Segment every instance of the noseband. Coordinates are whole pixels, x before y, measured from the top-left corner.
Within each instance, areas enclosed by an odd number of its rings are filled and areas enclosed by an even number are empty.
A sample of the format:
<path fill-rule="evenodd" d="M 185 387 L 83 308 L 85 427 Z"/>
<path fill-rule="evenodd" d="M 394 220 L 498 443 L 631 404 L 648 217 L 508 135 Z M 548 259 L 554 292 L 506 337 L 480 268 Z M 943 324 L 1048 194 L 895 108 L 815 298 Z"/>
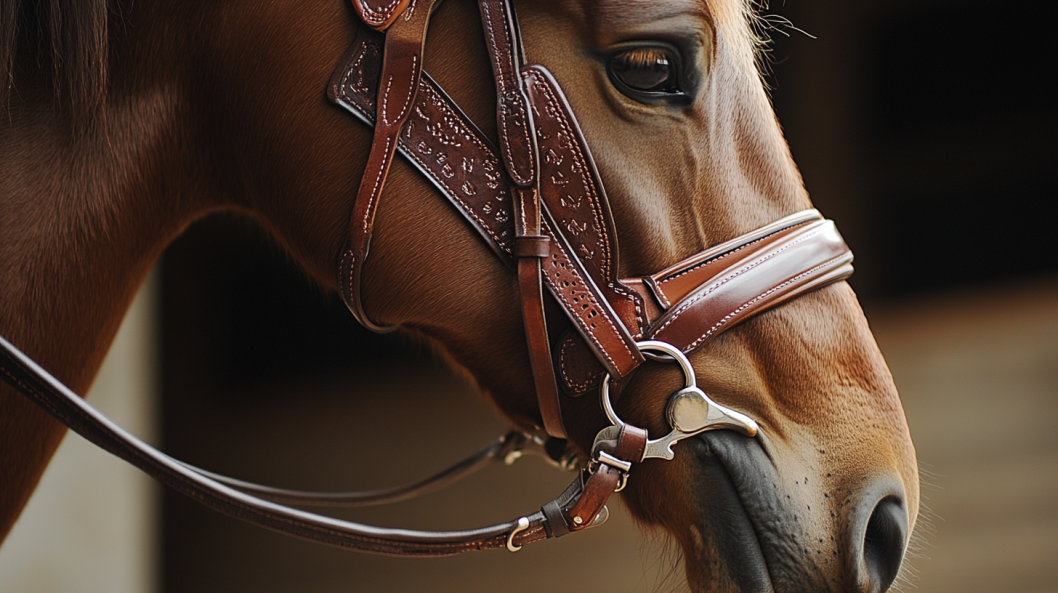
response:
<path fill-rule="evenodd" d="M 542 65 L 526 65 L 511 0 L 478 0 L 496 87 L 499 148 L 495 147 L 421 67 L 430 15 L 438 0 L 352 0 L 362 21 L 377 32 L 361 31 L 329 84 L 328 97 L 374 128 L 371 152 L 355 201 L 346 243 L 339 257 L 338 283 L 345 303 L 360 322 L 376 332 L 394 329 L 369 320 L 361 299 L 362 270 L 369 253 L 375 213 L 392 160 L 399 151 L 444 195 L 503 263 L 515 272 L 543 430 L 551 439 L 514 431 L 466 460 L 427 479 L 401 487 L 367 493 L 312 493 L 273 488 L 220 476 L 180 462 L 146 445 L 108 420 L 8 342 L 0 337 L 0 376 L 71 429 L 170 486 L 221 512 L 305 539 L 381 554 L 434 556 L 501 547 L 516 551 L 524 544 L 584 529 L 605 522 L 607 499 L 626 485 L 632 466 L 649 458 L 673 459 L 673 444 L 709 429 L 732 429 L 754 437 L 759 427 L 750 417 L 712 401 L 699 387 L 686 355 L 750 316 L 851 275 L 852 255 L 833 225 L 813 209 L 797 213 L 713 247 L 646 277 L 620 278 L 616 232 L 610 207 L 588 146 L 560 86 Z M 558 466 L 573 467 L 562 416 L 562 401 L 597 390 L 610 425 L 597 434 L 588 460 L 568 489 L 534 513 L 509 522 L 473 530 L 438 532 L 380 528 L 343 521 L 283 505 L 377 505 L 407 498 L 441 487 L 495 459 L 511 462 L 523 453 L 540 453 Z M 684 376 L 684 387 L 671 395 L 665 412 L 671 433 L 652 441 L 645 430 L 621 421 L 612 405 L 630 376 L 648 360 L 677 363 Z M 569 328 L 557 336 L 549 333 L 544 303 L 551 297 L 569 319 Z"/>

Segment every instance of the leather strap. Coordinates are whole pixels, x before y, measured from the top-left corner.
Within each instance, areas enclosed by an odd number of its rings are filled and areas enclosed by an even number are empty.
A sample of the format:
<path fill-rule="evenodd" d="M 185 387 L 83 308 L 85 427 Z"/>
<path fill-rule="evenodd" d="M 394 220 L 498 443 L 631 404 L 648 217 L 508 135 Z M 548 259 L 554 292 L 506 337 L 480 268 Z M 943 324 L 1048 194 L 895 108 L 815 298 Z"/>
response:
<path fill-rule="evenodd" d="M 715 246 L 643 279 L 652 292 L 654 299 L 662 308 L 667 310 L 675 303 L 681 300 L 717 274 L 718 266 L 726 266 L 730 260 L 736 257 L 746 257 L 748 251 L 759 251 L 785 235 L 794 232 L 808 223 L 822 221 L 823 217 L 817 210 L 809 209 L 783 218 L 770 224 Z"/>
<path fill-rule="evenodd" d="M 514 228 L 511 192 L 503 173 L 504 165 L 498 156 L 499 152 L 474 124 L 427 74 L 422 73 L 415 106 L 399 138 L 398 149 L 455 207 L 504 264 L 513 266 L 511 257 Z M 361 30 L 328 85 L 328 97 L 367 125 L 374 126 L 381 63 L 382 41 L 380 36 Z"/>
<path fill-rule="evenodd" d="M 497 100 L 497 126 L 502 155 L 508 175 L 514 183 L 512 190 L 516 239 L 514 250 L 523 322 L 538 404 L 544 429 L 552 437 L 566 439 L 557 383 L 554 371 L 544 301 L 542 262 L 549 254 L 550 237 L 541 234 L 541 211 L 538 166 L 539 156 L 534 129 L 534 118 L 519 74 L 523 59 L 509 0 L 481 0 L 479 5 L 495 81 Z"/>
<path fill-rule="evenodd" d="M 542 272 L 542 260 L 549 252 L 550 238 L 540 234 L 540 214 L 538 193 L 535 188 L 518 188 L 513 192 L 516 197 L 516 222 L 517 236 L 515 246 L 517 256 L 517 274 L 523 318 L 538 404 L 544 429 L 550 436 L 563 439 L 567 438 L 561 411 L 560 393 L 554 371 L 545 311 Z"/>
<path fill-rule="evenodd" d="M 640 282 L 644 295 L 654 302 L 654 315 L 645 338 L 668 342 L 689 354 L 727 329 L 754 315 L 805 293 L 849 277 L 852 273 L 852 254 L 831 221 L 826 220 L 814 209 L 794 215 L 694 256 Z M 556 361 L 564 388 L 572 395 L 583 394 L 597 387 L 606 371 L 580 341 L 567 333 L 559 343 Z"/>
<path fill-rule="evenodd" d="M 496 150 L 428 75 L 424 73 L 420 85 L 422 90 L 399 142 L 401 152 L 429 178 L 505 262 L 510 261 L 513 239 L 516 234 L 512 200 L 515 188 L 505 183 Z M 597 357 L 614 376 L 624 376 L 643 361 L 623 320 L 612 308 L 606 294 L 619 294 L 606 280 L 607 293 L 592 280 L 574 246 L 554 230 L 572 219 L 553 219 L 546 208 L 542 208 L 541 234 L 551 236 L 551 250 L 546 259 L 544 279 L 549 289 Z M 377 87 L 377 41 L 367 36 L 360 36 L 350 51 L 345 62 L 332 79 L 329 92 L 331 99 L 370 125 Z M 574 169 L 583 169 L 586 176 L 572 190 L 596 183 L 587 172 L 587 163 L 577 165 L 571 156 L 560 161 L 552 157 L 553 177 L 559 180 L 572 178 Z M 569 125 L 572 120 L 556 112 L 552 116 L 537 107 L 536 125 L 575 132 Z M 581 140 L 578 132 L 565 135 L 548 148 L 542 161 L 548 167 L 548 155 L 568 150 L 568 141 Z M 635 318 L 637 309 L 634 303 L 642 297 L 614 296 L 615 301 L 634 304 L 626 307 L 626 317 Z M 564 111 L 568 108 L 563 100 L 552 104 Z M 556 184 L 544 184 L 545 196 L 550 187 L 561 187 Z M 615 267 L 601 268 L 611 274 Z"/>
<path fill-rule="evenodd" d="M 793 234 L 781 234 L 765 248 L 754 251 L 704 283 L 677 303 L 663 316 L 652 324 L 649 334 L 652 338 L 670 343 L 687 352 L 695 350 L 729 325 L 733 325 L 760 311 L 777 305 L 804 292 L 849 276 L 852 272 L 852 255 L 838 233 L 832 221 L 818 221 L 804 226 Z"/>
<path fill-rule="evenodd" d="M 553 537 L 560 537 L 571 532 L 569 521 L 566 514 L 566 509 L 575 502 L 583 490 L 583 484 L 579 476 L 560 496 L 545 504 L 541 510 L 547 520 L 545 526 L 549 535 Z"/>
<path fill-rule="evenodd" d="M 230 516 L 297 537 L 333 546 L 387 555 L 412 556 L 446 556 L 469 551 L 517 546 L 561 535 L 561 530 L 550 536 L 543 510 L 526 516 L 527 526 L 515 532 L 520 520 L 475 529 L 456 531 L 424 531 L 375 527 L 337 519 L 284 506 L 236 490 L 153 448 L 122 429 L 92 407 L 6 340 L 0 337 L 0 378 L 72 430 L 96 445 L 125 460 L 159 481 L 211 508 Z M 559 498 L 559 502 L 580 498 L 580 476 Z"/>
<path fill-rule="evenodd" d="M 598 462 L 586 482 L 581 495 L 567 513 L 570 523 L 568 528 L 572 531 L 578 531 L 590 526 L 611 496 L 620 488 L 623 480 L 627 479 L 627 467 L 623 469 L 606 461 Z M 595 451 L 595 460 L 604 459 L 600 454 L 605 453 L 615 462 L 622 462 L 628 466 L 642 460 L 649 435 L 646 430 L 625 424 L 621 429 L 618 437 L 616 449 L 611 453 L 604 451 Z"/>
<path fill-rule="evenodd" d="M 397 147 L 398 137 L 414 106 L 421 73 L 426 34 L 432 9 L 437 0 L 416 0 L 418 6 L 414 5 L 388 29 L 382 58 L 381 87 L 376 104 L 376 122 L 369 159 L 358 190 L 350 222 L 348 239 L 339 260 L 339 286 L 346 305 L 362 325 L 376 332 L 391 331 L 396 328 L 378 325 L 372 322 L 364 310 L 361 295 L 361 279 L 364 262 L 368 256 L 377 205 Z M 361 0 L 357 0 L 358 11 L 365 5 Z"/>
<path fill-rule="evenodd" d="M 529 98 L 533 107 L 541 155 L 540 190 L 547 216 L 546 229 L 556 240 L 546 274 L 554 295 L 590 348 L 615 377 L 624 377 L 644 361 L 635 343 L 645 321 L 642 317 L 639 295 L 617 282 L 616 273 L 619 265 L 617 240 L 607 200 L 586 143 L 570 108 L 553 77 L 542 66 L 530 66 L 522 72 L 528 83 Z"/>
<path fill-rule="evenodd" d="M 497 152 L 443 92 L 422 73 L 422 57 L 429 16 L 437 0 L 353 0 L 361 19 L 376 30 L 387 29 L 384 51 L 376 38 L 361 35 L 330 83 L 329 97 L 375 126 L 371 152 L 354 207 L 347 244 L 340 257 L 339 283 L 347 305 L 364 325 L 379 332 L 390 329 L 373 324 L 364 313 L 359 291 L 362 266 L 368 254 L 376 204 L 398 147 L 454 203 L 506 264 L 515 256 L 531 359 L 544 422 L 551 434 L 564 435 L 543 305 L 544 281 L 580 334 L 564 337 L 558 367 L 574 391 L 605 372 L 624 379 L 645 360 L 634 341 L 644 336 L 665 341 L 689 352 L 746 317 L 851 274 L 852 255 L 832 224 L 813 210 L 797 214 L 715 247 L 651 276 L 618 281 L 616 233 L 603 189 L 583 135 L 557 83 L 542 66 L 524 67 L 511 0 L 480 0 L 496 79 L 504 177 Z M 318 504 L 368 504 L 410 497 L 465 474 L 508 449 L 505 441 L 425 481 L 372 493 L 308 493 L 261 486 L 206 472 L 165 455 L 122 430 L 4 339 L 0 337 L 0 378 L 71 429 L 173 488 L 225 514 L 298 537 L 336 546 L 389 555 L 439 556 L 504 546 L 515 552 L 521 545 L 590 527 L 614 491 L 622 487 L 632 464 L 643 460 L 647 431 L 627 425 L 605 429 L 599 438 L 619 432 L 615 442 L 600 439 L 587 472 L 539 511 L 515 521 L 470 530 L 431 532 L 367 526 L 294 509 L 265 499 Z"/>
<path fill-rule="evenodd" d="M 518 187 L 536 186 L 538 170 L 538 153 L 534 135 L 533 117 L 519 73 L 523 64 L 522 50 L 509 0 L 480 0 L 479 5 L 495 81 L 497 100 L 497 125 L 501 147 L 501 154 L 511 179 Z"/>
<path fill-rule="evenodd" d="M 647 330 L 674 304 L 733 263 L 742 260 L 806 224 L 823 219 L 814 209 L 793 215 L 709 249 L 652 276 L 615 281 L 611 275 L 618 266 L 586 268 L 609 238 L 607 216 L 596 216 L 586 205 L 606 203 L 591 158 L 577 158 L 578 149 L 586 152 L 586 144 L 555 84 L 542 68 L 530 67 L 522 75 L 532 80 L 528 90 L 540 142 L 541 194 L 544 198 L 542 233 L 552 237 L 544 277 L 549 289 L 573 321 L 575 330 L 563 335 L 555 352 L 554 366 L 565 391 L 576 396 L 596 387 L 605 371 L 616 378 L 631 372 L 642 361 L 627 356 L 627 350 L 636 351 L 620 333 L 621 324 L 630 329 L 635 340 L 653 336 Z M 500 161 L 496 150 L 427 75 L 423 75 L 422 94 L 401 143 L 401 151 L 427 175 L 505 262 L 511 253 L 514 222 L 506 209 L 514 188 L 488 177 L 483 184 L 481 172 L 494 173 Z M 833 229 L 808 239 L 809 244 L 795 250 L 773 250 L 770 264 L 730 277 L 718 288 L 703 296 L 692 312 L 699 313 L 706 308 L 721 315 L 706 327 L 690 329 L 691 322 L 704 323 L 713 317 L 682 312 L 677 327 L 688 324 L 687 331 L 705 338 L 698 346 L 746 317 L 825 284 L 841 280 L 851 274 L 851 254 Z M 370 66 L 373 57 L 372 40 L 357 41 L 345 65 L 335 75 L 330 96 L 367 122 L 377 83 Z M 820 240 L 841 252 L 839 258 L 827 264 L 799 257 Z M 575 247 L 560 230 L 564 224 L 568 234 L 592 228 L 593 241 L 579 240 Z M 723 311 L 712 305 L 733 294 L 746 294 L 746 300 Z M 748 289 L 773 281 L 775 285 L 755 293 Z M 728 319 L 712 332 L 708 330 L 722 318 Z M 612 362 L 624 355 L 622 370 Z M 606 329 L 615 340 L 603 340 Z M 610 252 L 616 254 L 616 243 L 610 243 Z M 436 137 L 445 131 L 442 143 Z"/>

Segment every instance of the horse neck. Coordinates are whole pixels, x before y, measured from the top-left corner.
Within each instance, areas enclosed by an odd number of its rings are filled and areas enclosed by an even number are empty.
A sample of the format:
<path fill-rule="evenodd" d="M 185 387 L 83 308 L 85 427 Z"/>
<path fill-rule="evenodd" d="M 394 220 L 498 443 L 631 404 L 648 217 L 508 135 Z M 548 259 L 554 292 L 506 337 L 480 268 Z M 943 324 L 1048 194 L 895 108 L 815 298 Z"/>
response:
<path fill-rule="evenodd" d="M 0 333 L 78 393 L 86 393 L 140 284 L 167 244 L 197 217 L 221 205 L 193 174 L 185 144 L 186 112 L 163 69 L 153 76 L 142 68 L 147 52 L 136 52 L 139 38 L 110 39 L 112 44 L 125 44 L 119 57 L 112 57 L 106 104 L 92 123 L 69 122 L 69 104 L 61 106 L 42 76 L 34 76 L 32 61 L 19 65 L 31 74 L 18 79 L 0 125 Z M 0 387 L 0 476 L 4 476 L 0 497 L 0 541 L 14 522 L 63 435 L 62 427 L 4 385 Z"/>
<path fill-rule="evenodd" d="M 169 154 L 163 145 L 169 106 L 163 96 L 150 95 L 136 98 L 121 97 L 109 104 L 103 125 L 75 137 L 61 121 L 16 122 L 0 131 L 5 174 L 0 182 L 0 277 L 0 326 L 7 337 L 28 352 L 76 391 L 86 390 L 136 290 L 163 249 L 206 206 L 187 202 L 188 188 L 166 185 L 173 167 L 165 162 Z"/>

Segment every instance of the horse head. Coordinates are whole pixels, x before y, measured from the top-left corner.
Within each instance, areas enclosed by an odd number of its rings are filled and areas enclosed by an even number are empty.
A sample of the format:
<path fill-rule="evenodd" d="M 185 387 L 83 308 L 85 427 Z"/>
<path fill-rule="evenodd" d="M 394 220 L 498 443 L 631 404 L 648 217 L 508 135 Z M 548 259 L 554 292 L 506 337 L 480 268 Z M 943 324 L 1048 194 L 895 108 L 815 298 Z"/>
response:
<path fill-rule="evenodd" d="M 641 525 L 665 529 L 680 545 L 693 589 L 704 591 L 885 591 L 896 577 L 918 509 L 918 477 L 914 451 L 895 387 L 851 288 L 844 281 L 800 297 L 740 324 L 689 355 L 701 385 L 714 399 L 759 421 L 760 432 L 754 439 L 728 430 L 708 431 L 677 445 L 674 462 L 650 460 L 635 469 L 623 497 Z M 751 8 L 741 1 L 519 3 L 518 12 L 528 62 L 545 65 L 558 81 L 582 127 L 608 194 L 619 242 L 621 277 L 642 276 L 811 205 L 776 119 L 756 62 L 759 45 Z M 478 381 L 509 419 L 526 428 L 541 425 L 511 276 L 461 223 L 433 212 L 418 225 L 406 218 L 423 204 L 415 174 L 396 175 L 392 196 L 405 205 L 381 206 L 374 265 L 368 264 L 364 299 L 371 314 L 430 336 Z M 659 437 L 669 432 L 665 405 L 682 380 L 671 365 L 647 364 L 629 380 L 617 405 L 619 416 Z M 460 53 L 430 56 L 426 66 L 491 132 L 486 58 L 469 59 Z M 606 420 L 594 394 L 563 400 L 571 440 L 584 452 Z M 444 18 L 439 18 L 437 37 L 445 38 Z"/>

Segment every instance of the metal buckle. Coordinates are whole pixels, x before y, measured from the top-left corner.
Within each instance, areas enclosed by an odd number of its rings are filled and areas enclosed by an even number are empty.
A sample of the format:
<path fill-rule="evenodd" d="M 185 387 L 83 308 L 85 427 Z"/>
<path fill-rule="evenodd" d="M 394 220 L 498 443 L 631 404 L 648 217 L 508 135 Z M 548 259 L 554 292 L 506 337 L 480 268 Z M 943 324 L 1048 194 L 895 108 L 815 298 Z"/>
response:
<path fill-rule="evenodd" d="M 598 452 L 597 461 L 602 464 L 608 465 L 624 473 L 630 472 L 631 467 L 631 462 L 625 461 L 617 458 L 603 451 Z"/>
<path fill-rule="evenodd" d="M 712 401 L 696 384 L 696 375 L 688 359 L 680 349 L 666 342 L 651 340 L 636 342 L 642 352 L 659 352 L 668 356 L 680 366 L 685 378 L 685 387 L 672 394 L 665 413 L 672 430 L 668 435 L 656 440 L 648 440 L 643 459 L 653 458 L 674 459 L 674 454 L 670 446 L 679 441 L 708 430 L 723 429 L 735 430 L 752 437 L 760 430 L 758 424 L 746 415 Z M 603 409 L 614 427 L 622 427 L 626 424 L 617 416 L 610 400 L 610 377 L 608 373 L 603 380 L 600 392 Z M 655 356 L 655 360 L 666 360 Z"/>
<path fill-rule="evenodd" d="M 603 451 L 597 451 L 586 469 L 589 474 L 594 474 L 600 465 L 607 465 L 619 471 L 619 480 L 614 492 L 620 492 L 626 487 L 632 463 L 618 458 Z M 605 434 L 605 430 L 599 434 L 601 435 Z"/>

